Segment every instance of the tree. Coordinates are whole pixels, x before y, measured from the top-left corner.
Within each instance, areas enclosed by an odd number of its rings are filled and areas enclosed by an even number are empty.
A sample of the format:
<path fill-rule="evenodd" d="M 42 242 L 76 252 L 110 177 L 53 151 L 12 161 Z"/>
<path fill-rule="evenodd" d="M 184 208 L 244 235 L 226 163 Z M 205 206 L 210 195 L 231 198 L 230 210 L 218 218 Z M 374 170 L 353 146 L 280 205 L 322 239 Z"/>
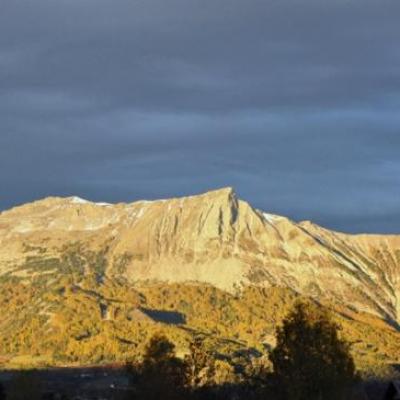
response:
<path fill-rule="evenodd" d="M 270 359 L 273 365 L 273 371 L 272 378 L 277 392 L 284 400 L 328 400 L 333 399 L 338 400 L 344 398 L 355 381 L 356 376 L 354 363 L 349 351 L 349 345 L 338 337 L 339 326 L 331 318 L 327 312 L 310 303 L 297 303 L 294 308 L 284 320 L 282 327 L 277 329 L 277 343 L 275 348 L 270 354 Z"/>
<path fill-rule="evenodd" d="M 179 399 L 184 398 L 185 390 L 188 386 L 186 368 L 186 363 L 182 360 L 176 357 L 175 350 L 175 345 L 171 342 L 163 335 L 154 335 L 147 345 L 145 351 L 142 364 L 138 367 L 138 398 L 143 398 L 147 400 L 170 399 Z"/>
<path fill-rule="evenodd" d="M 164 335 L 160 334 L 156 334 L 151 338 L 149 342 L 146 346 L 143 361 L 144 364 L 152 364 L 162 362 L 170 359 L 175 357 L 175 345 Z"/>
<path fill-rule="evenodd" d="M 186 370 L 187 374 L 187 379 L 192 389 L 196 389 L 214 383 L 215 369 L 215 361 L 211 354 L 206 349 L 204 343 L 204 338 L 197 335 L 190 344 L 189 348 L 190 352 L 185 359 L 187 366 Z"/>

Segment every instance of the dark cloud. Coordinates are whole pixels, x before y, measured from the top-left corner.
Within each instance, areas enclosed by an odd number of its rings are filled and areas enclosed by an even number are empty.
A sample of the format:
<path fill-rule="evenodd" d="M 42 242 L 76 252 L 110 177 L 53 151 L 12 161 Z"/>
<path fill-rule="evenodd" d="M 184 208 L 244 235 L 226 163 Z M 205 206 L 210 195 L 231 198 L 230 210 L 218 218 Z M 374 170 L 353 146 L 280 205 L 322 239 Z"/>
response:
<path fill-rule="evenodd" d="M 324 2 L 313 0 L 221 0 L 216 2 L 207 0 L 58 0 L 3 0 L 0 6 L 0 209 L 47 195 L 79 195 L 93 200 L 122 201 L 183 195 L 228 185 L 235 186 L 240 196 L 262 209 L 287 215 L 297 220 L 310 219 L 340 231 L 400 232 L 400 118 L 398 113 L 400 98 L 399 2 L 363 0 Z"/>

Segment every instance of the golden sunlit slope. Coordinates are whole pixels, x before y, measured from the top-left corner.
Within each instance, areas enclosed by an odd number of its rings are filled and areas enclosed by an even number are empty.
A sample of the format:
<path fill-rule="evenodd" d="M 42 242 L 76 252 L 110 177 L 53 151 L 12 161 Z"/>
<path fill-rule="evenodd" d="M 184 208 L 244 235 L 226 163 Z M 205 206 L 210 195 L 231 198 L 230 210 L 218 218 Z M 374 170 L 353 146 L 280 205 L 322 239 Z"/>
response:
<path fill-rule="evenodd" d="M 186 322 L 200 330 L 201 321 L 189 318 L 194 306 L 193 287 L 211 288 L 234 298 L 248 310 L 270 306 L 268 295 L 258 296 L 253 306 L 244 294 L 253 289 L 270 293 L 280 288 L 296 296 L 308 296 L 328 305 L 352 320 L 363 321 L 363 329 L 353 336 L 362 338 L 365 326 L 370 326 L 373 332 L 390 332 L 389 348 L 398 335 L 394 329 L 400 321 L 400 236 L 347 235 L 327 230 L 308 222 L 296 223 L 284 217 L 268 214 L 253 208 L 246 202 L 238 199 L 230 187 L 196 196 L 156 201 L 141 201 L 130 204 L 93 203 L 77 198 L 49 198 L 0 213 L 0 257 L 1 301 L 7 319 L 0 324 L 0 333 L 3 337 L 4 353 L 23 353 L 29 344 L 18 349 L 8 335 L 23 332 L 25 340 L 34 329 L 41 331 L 43 340 L 54 340 L 57 329 L 67 326 L 70 319 L 78 328 L 87 325 L 86 333 L 73 333 L 62 343 L 52 343 L 64 357 L 69 346 L 78 348 L 86 343 L 89 360 L 95 342 L 104 339 L 105 332 L 112 337 L 107 343 L 124 346 L 141 342 L 137 324 L 160 324 L 142 308 L 165 308 L 189 316 Z M 249 343 L 264 339 L 261 334 L 272 335 L 272 324 L 268 325 L 264 317 L 260 317 L 255 329 L 249 317 L 245 319 L 249 332 L 231 322 L 247 312 L 235 308 L 231 313 L 232 320 L 226 329 L 237 328 L 239 337 Z M 168 299 L 162 288 L 177 284 L 186 295 L 174 305 L 152 302 L 158 292 L 162 299 Z M 227 335 L 222 322 L 227 314 L 218 303 L 208 311 L 223 336 Z M 115 329 L 127 329 L 128 325 L 139 337 L 118 336 Z M 39 319 L 36 326 L 25 323 L 30 313 Z M 282 301 L 278 309 L 284 310 L 286 302 Z M 372 346 L 378 347 L 378 336 Z M 71 337 L 77 342 L 72 346 Z"/>
<path fill-rule="evenodd" d="M 76 198 L 50 198 L 0 213 L 0 272 L 20 275 L 28 272 L 23 268 L 27 258 L 38 257 L 45 248 L 47 257 L 57 257 L 65 245 L 78 242 L 87 249 L 104 251 L 107 262 L 102 273 L 107 276 L 124 276 L 130 281 L 151 280 L 165 282 L 204 282 L 229 291 L 248 285 L 288 287 L 303 294 L 334 300 L 362 311 L 367 311 L 398 322 L 398 299 L 400 275 L 400 236 L 355 236 L 336 233 L 306 222 L 297 224 L 284 217 L 267 214 L 253 208 L 247 203 L 238 199 L 230 187 L 201 195 L 177 199 L 114 205 L 92 203 Z"/>

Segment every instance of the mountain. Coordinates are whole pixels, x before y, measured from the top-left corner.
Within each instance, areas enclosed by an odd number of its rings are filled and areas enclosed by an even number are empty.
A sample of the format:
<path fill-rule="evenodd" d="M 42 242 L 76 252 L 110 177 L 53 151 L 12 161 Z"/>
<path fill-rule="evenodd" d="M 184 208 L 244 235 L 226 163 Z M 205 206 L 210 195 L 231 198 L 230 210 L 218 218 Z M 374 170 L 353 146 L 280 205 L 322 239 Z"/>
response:
<path fill-rule="evenodd" d="M 6 317 L 0 324 L 0 354 L 7 360 L 25 356 L 45 357 L 46 362 L 78 362 L 94 349 L 101 338 L 114 345 L 116 354 L 131 343 L 139 349 L 142 341 L 139 333 L 142 325 L 169 330 L 184 343 L 190 329 L 208 329 L 221 339 L 229 335 L 228 329 L 238 329 L 233 335 L 239 347 L 268 343 L 279 316 L 298 297 L 308 297 L 332 309 L 355 341 L 359 357 L 370 356 L 368 349 L 382 349 L 384 362 L 395 363 L 398 351 L 400 318 L 400 235 L 351 235 L 330 231 L 308 221 L 297 223 L 287 218 L 258 210 L 236 196 L 230 187 L 195 196 L 155 201 L 140 201 L 129 204 L 94 203 L 75 197 L 63 198 L 51 197 L 0 213 L 0 301 Z M 68 325 L 70 331 L 61 343 L 54 337 Z M 34 340 L 35 333 L 40 332 L 48 350 Z M 109 359 L 112 349 L 103 349 L 102 358 Z M 23 335 L 19 345 L 11 335 Z M 251 321 L 251 326 L 240 325 L 238 320 Z M 135 331 L 135 338 L 129 336 L 127 329 Z M 211 318 L 213 326 L 207 326 L 206 318 Z"/>

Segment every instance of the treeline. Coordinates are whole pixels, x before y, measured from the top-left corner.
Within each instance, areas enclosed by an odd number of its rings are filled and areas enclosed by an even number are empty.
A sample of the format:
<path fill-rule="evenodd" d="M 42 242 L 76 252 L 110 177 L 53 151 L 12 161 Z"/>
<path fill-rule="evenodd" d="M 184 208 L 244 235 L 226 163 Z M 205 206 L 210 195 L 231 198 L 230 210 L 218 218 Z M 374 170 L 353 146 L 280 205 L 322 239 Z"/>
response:
<path fill-rule="evenodd" d="M 129 379 L 129 386 L 109 397 L 115 400 L 207 400 L 243 399 L 250 400 L 266 399 L 277 400 L 339 400 L 356 399 L 354 389 L 359 379 L 349 350 L 349 344 L 340 338 L 338 326 L 324 310 L 310 303 L 297 303 L 276 331 L 276 345 L 272 351 L 267 354 L 271 368 L 261 363 L 244 366 L 241 371 L 236 371 L 228 362 L 224 362 L 219 355 L 207 350 L 202 337 L 194 338 L 185 357 L 177 357 L 175 346 L 165 335 L 159 334 L 153 336 L 147 344 L 142 361 L 127 363 L 126 369 Z M 26 392 L 16 391 L 0 395 L 0 400 L 38 399 L 33 396 L 36 388 L 25 386 Z"/>
<path fill-rule="evenodd" d="M 154 336 L 148 344 L 142 362 L 138 364 L 133 363 L 128 365 L 129 374 L 131 378 L 131 389 L 125 399 L 167 399 L 182 400 L 191 398 L 196 399 L 223 399 L 227 398 L 246 399 L 305 400 L 342 400 L 354 398 L 354 388 L 358 378 L 348 344 L 338 336 L 339 327 L 332 320 L 326 312 L 311 304 L 298 303 L 276 331 L 276 347 L 268 354 L 273 369 L 266 368 L 262 365 L 250 366 L 240 373 L 241 378 L 221 381 L 221 371 L 216 356 L 206 351 L 201 338 L 194 339 L 190 346 L 189 354 L 182 358 L 176 356 L 174 344 L 162 335 Z"/>

